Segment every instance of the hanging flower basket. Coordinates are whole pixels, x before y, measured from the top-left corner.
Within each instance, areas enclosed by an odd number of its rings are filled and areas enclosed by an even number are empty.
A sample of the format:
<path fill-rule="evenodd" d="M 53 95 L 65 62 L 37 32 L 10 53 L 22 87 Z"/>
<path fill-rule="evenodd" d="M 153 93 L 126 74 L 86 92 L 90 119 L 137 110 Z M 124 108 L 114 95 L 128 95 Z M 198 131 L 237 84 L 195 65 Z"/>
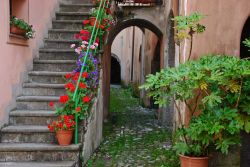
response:
<path fill-rule="evenodd" d="M 72 140 L 73 134 L 73 130 L 59 130 L 61 131 L 56 131 L 56 137 L 58 141 L 59 145 L 64 146 L 70 145 Z"/>
<path fill-rule="evenodd" d="M 18 35 L 25 36 L 26 32 L 25 30 L 18 27 L 14 25 L 11 25 L 10 28 L 10 33 Z"/>

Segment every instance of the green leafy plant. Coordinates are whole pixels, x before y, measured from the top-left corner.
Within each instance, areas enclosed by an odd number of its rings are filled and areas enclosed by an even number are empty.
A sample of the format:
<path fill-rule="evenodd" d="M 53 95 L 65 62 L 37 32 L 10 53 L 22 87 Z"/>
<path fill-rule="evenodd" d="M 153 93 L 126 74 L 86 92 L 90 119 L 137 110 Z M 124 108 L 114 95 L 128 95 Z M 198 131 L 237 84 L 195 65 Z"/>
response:
<path fill-rule="evenodd" d="M 174 103 L 180 120 L 182 120 L 182 115 L 180 107 L 177 103 L 177 101 L 181 101 L 187 106 L 192 118 L 188 127 L 187 128 L 182 121 L 177 133 L 178 139 L 180 139 L 177 143 L 175 147 L 178 153 L 198 156 L 207 155 L 211 146 L 223 153 L 227 153 L 229 146 L 236 144 L 238 144 L 238 137 L 241 129 L 250 132 L 250 62 L 246 60 L 242 60 L 234 56 L 216 55 L 208 55 L 210 56 L 205 56 L 195 61 L 189 61 L 174 68 L 163 69 L 161 72 L 148 76 L 145 84 L 140 87 L 149 91 L 149 96 L 153 97 L 156 103 L 162 106 L 168 105 L 172 100 Z"/>
<path fill-rule="evenodd" d="M 250 38 L 246 38 L 242 43 L 247 47 L 250 49 Z M 250 50 L 249 49 L 249 51 L 250 51 Z"/>
<path fill-rule="evenodd" d="M 33 30 L 33 26 L 28 24 L 29 23 L 27 23 L 22 19 L 20 19 L 14 16 L 13 15 L 10 19 L 10 24 L 11 26 L 15 26 L 23 30 L 25 30 L 25 36 L 27 39 L 32 38 L 34 38 L 34 35 L 35 31 Z"/>
<path fill-rule="evenodd" d="M 173 20 L 176 22 L 176 26 L 174 27 L 176 32 L 175 33 L 175 39 L 177 44 L 179 44 L 186 39 L 190 39 L 190 52 L 188 58 L 189 61 L 191 57 L 191 55 L 193 44 L 193 35 L 197 33 L 197 34 L 202 33 L 204 32 L 206 28 L 204 25 L 200 24 L 201 19 L 205 18 L 203 17 L 205 16 L 197 12 L 195 12 L 188 16 L 177 16 L 172 19 Z"/>

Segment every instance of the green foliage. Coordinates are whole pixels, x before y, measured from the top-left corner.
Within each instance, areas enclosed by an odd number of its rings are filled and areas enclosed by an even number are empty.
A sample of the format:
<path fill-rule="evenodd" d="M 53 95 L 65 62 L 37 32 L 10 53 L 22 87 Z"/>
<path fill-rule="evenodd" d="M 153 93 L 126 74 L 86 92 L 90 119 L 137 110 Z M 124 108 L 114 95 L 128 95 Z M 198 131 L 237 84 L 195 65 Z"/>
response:
<path fill-rule="evenodd" d="M 173 98 L 186 104 L 192 115 L 192 119 L 188 128 L 182 127 L 178 131 L 177 136 L 182 136 L 180 143 L 177 143 L 175 147 L 178 152 L 188 155 L 194 155 L 198 156 L 202 155 L 206 155 L 210 146 L 214 146 L 215 148 L 223 153 L 227 153 L 228 149 L 230 145 L 238 144 L 238 138 L 240 130 L 250 131 L 250 61 L 246 60 L 242 60 L 233 56 L 209 55 L 202 58 L 196 61 L 190 61 L 175 68 L 170 68 L 164 69 L 155 75 L 149 75 L 147 78 L 146 83 L 140 87 L 145 89 L 149 92 L 149 96 L 153 97 L 156 103 L 162 106 L 169 104 Z M 196 111 L 203 111 L 199 116 L 195 116 Z M 176 105 L 177 111 L 180 112 L 178 106 Z"/>
<path fill-rule="evenodd" d="M 195 12 L 188 16 L 177 16 L 172 20 L 176 21 L 176 25 L 174 28 L 176 29 L 176 33 L 175 35 L 177 42 L 178 43 L 182 42 L 184 39 L 188 39 L 192 37 L 192 35 L 196 33 L 200 33 L 204 32 L 206 28 L 205 26 L 200 24 L 200 20 L 204 18 L 204 15 L 201 14 L 197 12 Z"/>
<path fill-rule="evenodd" d="M 13 15 L 10 19 L 10 25 L 16 26 L 17 27 L 23 30 L 25 30 L 26 34 L 25 33 L 25 37 L 29 39 L 30 38 L 34 38 L 34 35 L 35 31 L 33 29 L 32 25 L 30 25 L 27 23 L 22 19 L 20 19 L 14 16 Z"/>
<path fill-rule="evenodd" d="M 246 38 L 242 43 L 247 47 L 250 48 L 250 38 Z M 249 51 L 250 51 L 250 50 L 249 49 Z"/>

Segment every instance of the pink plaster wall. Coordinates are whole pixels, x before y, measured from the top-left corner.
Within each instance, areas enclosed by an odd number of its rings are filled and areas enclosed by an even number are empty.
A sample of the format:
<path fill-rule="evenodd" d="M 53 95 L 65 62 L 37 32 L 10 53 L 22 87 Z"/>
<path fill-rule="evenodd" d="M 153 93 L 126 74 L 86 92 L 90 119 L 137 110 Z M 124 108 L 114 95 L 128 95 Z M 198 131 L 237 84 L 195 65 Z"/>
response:
<path fill-rule="evenodd" d="M 187 15 L 194 11 L 200 12 L 206 15 L 202 22 L 206 27 L 206 32 L 200 35 L 196 35 L 194 41 L 193 54 L 193 58 L 196 58 L 204 54 L 215 53 L 222 54 L 226 54 L 239 56 L 240 52 L 240 43 L 241 33 L 246 20 L 250 15 L 250 1 L 248 0 L 203 0 L 187 0 Z M 182 8 L 186 8 L 185 7 L 184 3 L 182 3 Z M 184 9 L 183 9 L 181 14 L 184 14 Z"/>
<path fill-rule="evenodd" d="M 33 58 L 36 54 L 39 47 L 42 42 L 43 37 L 46 32 L 52 16 L 57 5 L 59 0 L 25 0 L 28 2 L 29 14 L 29 23 L 32 24 L 36 32 L 36 38 L 25 42 L 26 41 L 15 39 L 10 39 L 9 34 L 9 1 L 5 0 L 0 0 L 0 63 L 0 126 L 1 126 L 8 121 L 9 110 L 11 109 L 10 104 L 15 101 L 15 97 L 19 92 L 14 91 L 13 87 L 21 87 L 22 75 L 27 69 L 29 63 L 31 63 Z M 18 41 L 19 44 L 13 44 L 12 41 Z"/>

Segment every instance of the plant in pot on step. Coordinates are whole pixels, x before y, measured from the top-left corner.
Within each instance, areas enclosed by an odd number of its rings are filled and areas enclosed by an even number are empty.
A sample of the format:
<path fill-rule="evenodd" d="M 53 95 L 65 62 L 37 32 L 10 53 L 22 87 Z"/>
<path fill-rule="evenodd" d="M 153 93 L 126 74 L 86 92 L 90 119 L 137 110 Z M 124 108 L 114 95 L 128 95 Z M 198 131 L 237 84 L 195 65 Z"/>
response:
<path fill-rule="evenodd" d="M 33 38 L 34 38 L 34 35 L 35 31 L 33 29 L 32 25 L 30 25 L 27 23 L 22 19 L 20 19 L 14 16 L 13 15 L 10 19 L 10 32 L 13 34 L 19 35 L 23 36 L 28 39 Z"/>
<path fill-rule="evenodd" d="M 72 140 L 73 134 L 74 129 L 76 124 L 74 120 L 74 116 L 70 115 L 60 115 L 58 118 L 58 120 L 53 121 L 48 127 L 51 132 L 55 132 L 56 133 L 56 137 L 58 141 L 59 145 L 63 146 L 70 145 Z"/>
<path fill-rule="evenodd" d="M 223 154 L 227 154 L 230 147 L 235 145 L 239 145 L 240 141 L 240 131 L 250 132 L 250 81 L 250 61 L 246 60 L 242 60 L 234 56 L 216 55 L 207 55 L 195 61 L 189 61 L 174 68 L 168 68 L 163 70 L 155 75 L 149 75 L 145 84 L 140 88 L 144 88 L 149 92 L 149 96 L 154 98 L 156 103 L 162 106 L 166 105 L 172 102 L 174 103 L 179 123 L 178 129 L 176 132 L 176 140 L 174 143 L 174 147 L 180 157 L 182 167 L 187 167 L 189 163 L 193 167 L 208 167 L 208 157 L 214 152 L 220 152 Z M 189 120 L 183 121 L 184 115 L 189 115 Z M 198 166 L 197 163 L 201 160 L 202 162 Z"/>

